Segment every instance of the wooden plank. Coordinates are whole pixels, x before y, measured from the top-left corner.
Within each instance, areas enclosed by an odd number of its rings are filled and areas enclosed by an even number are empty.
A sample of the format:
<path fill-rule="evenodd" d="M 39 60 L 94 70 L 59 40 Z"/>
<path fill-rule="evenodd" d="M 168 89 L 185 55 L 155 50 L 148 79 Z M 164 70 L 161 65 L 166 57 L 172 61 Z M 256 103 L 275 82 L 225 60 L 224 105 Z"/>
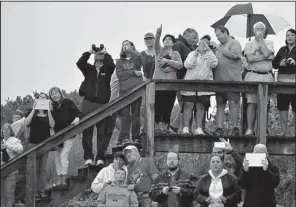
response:
<path fill-rule="evenodd" d="M 62 143 L 68 139 L 71 138 L 80 133 L 87 128 L 92 125 L 112 114 L 122 108 L 130 104 L 137 99 L 142 96 L 145 91 L 145 85 L 151 81 L 147 81 L 133 89 L 129 92 L 125 94 L 95 111 L 84 117 L 80 122 L 78 126 L 70 126 L 59 132 L 50 138 L 46 139 L 35 147 L 20 155 L 1 166 L 1 177 L 8 175 L 11 171 L 17 167 L 19 167 L 19 163 L 25 161 L 26 157 L 29 153 L 33 151 L 37 151 L 36 156 L 38 157 L 46 152 Z"/>
<path fill-rule="evenodd" d="M 267 122 L 267 113 L 268 95 L 268 85 L 264 85 L 260 84 L 258 85 L 257 102 L 257 132 L 259 140 L 259 143 L 266 144 L 266 140 Z"/>
<path fill-rule="evenodd" d="M 36 175 L 36 151 L 32 151 L 27 155 L 26 172 L 26 187 L 25 198 L 25 202 L 26 206 L 34 207 L 35 205 L 35 193 Z"/>
<path fill-rule="evenodd" d="M 145 152 L 149 153 L 149 155 L 152 159 L 154 155 L 154 130 L 155 110 L 154 106 L 155 100 L 155 84 L 156 83 L 152 82 L 146 85 L 146 109 L 146 130 L 147 128 L 146 137 L 146 145 L 144 148 Z"/>
<path fill-rule="evenodd" d="M 155 135 L 155 144 L 154 146 L 155 152 L 168 152 L 175 144 L 179 145 L 179 153 L 211 153 L 214 142 L 219 140 L 219 136 L 205 135 L 200 136 L 196 135 L 190 135 L 166 134 L 164 135 Z M 268 151 L 270 155 L 278 155 L 295 156 L 296 137 L 269 137 L 267 144 Z M 237 136 L 229 136 L 230 143 L 235 150 L 240 153 L 252 152 L 254 147 L 257 142 L 257 137 Z"/>

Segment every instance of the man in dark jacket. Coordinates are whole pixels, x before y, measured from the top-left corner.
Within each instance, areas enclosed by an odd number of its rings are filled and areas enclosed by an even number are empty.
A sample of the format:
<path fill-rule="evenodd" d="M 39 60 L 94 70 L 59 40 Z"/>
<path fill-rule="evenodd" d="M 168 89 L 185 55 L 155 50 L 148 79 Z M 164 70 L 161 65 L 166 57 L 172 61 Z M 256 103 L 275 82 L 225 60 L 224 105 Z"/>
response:
<path fill-rule="evenodd" d="M 81 87 L 84 98 L 82 102 L 82 114 L 86 115 L 96 110 L 101 107 L 105 104 L 109 102 L 110 96 L 111 95 L 110 84 L 111 76 L 115 69 L 115 65 L 111 55 L 109 55 L 104 47 L 98 48 L 93 48 L 88 52 L 83 53 L 81 57 L 76 64 L 83 74 L 85 78 L 83 85 L 83 87 Z M 97 130 L 97 154 L 95 162 L 96 165 L 104 165 L 104 154 L 109 142 L 107 135 L 107 119 L 104 119 L 96 124 Z M 92 164 L 94 157 L 92 151 L 92 139 L 94 126 L 92 126 L 87 129 L 83 131 L 83 137 L 82 142 L 84 153 L 85 165 Z M 87 62 L 91 55 L 94 54 L 95 61 L 94 65 L 90 64 Z"/>
<path fill-rule="evenodd" d="M 263 167 L 249 167 L 249 161 L 245 159 L 243 163 L 243 167 L 241 170 L 238 180 L 238 184 L 241 188 L 245 190 L 245 195 L 243 207 L 276 207 L 275 188 L 279 185 L 280 181 L 280 177 L 279 170 L 276 166 L 272 164 L 268 158 L 264 159 L 266 160 L 262 160 Z M 265 145 L 261 144 L 255 145 L 253 153 L 267 153 L 267 149 Z"/>
<path fill-rule="evenodd" d="M 153 201 L 158 202 L 158 207 L 194 207 L 193 201 L 194 201 L 193 193 L 195 188 L 194 184 L 198 183 L 197 182 L 197 178 L 193 175 L 179 168 L 179 153 L 172 151 L 167 154 L 167 163 L 168 169 L 165 173 L 160 174 L 152 188 L 151 192 L 149 194 Z"/>

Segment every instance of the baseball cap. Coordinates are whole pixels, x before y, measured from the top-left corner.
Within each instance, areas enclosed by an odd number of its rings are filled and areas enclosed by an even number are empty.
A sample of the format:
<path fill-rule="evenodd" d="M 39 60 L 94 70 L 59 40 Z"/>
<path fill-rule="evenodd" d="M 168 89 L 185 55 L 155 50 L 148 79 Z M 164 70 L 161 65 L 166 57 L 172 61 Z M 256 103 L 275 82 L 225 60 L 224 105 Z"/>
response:
<path fill-rule="evenodd" d="M 125 147 L 123 151 L 124 154 L 125 150 L 136 149 L 138 151 L 137 147 L 133 145 L 129 145 Z"/>
<path fill-rule="evenodd" d="M 150 32 L 148 34 L 147 32 L 144 36 L 144 40 L 146 38 L 155 38 L 154 34 Z"/>

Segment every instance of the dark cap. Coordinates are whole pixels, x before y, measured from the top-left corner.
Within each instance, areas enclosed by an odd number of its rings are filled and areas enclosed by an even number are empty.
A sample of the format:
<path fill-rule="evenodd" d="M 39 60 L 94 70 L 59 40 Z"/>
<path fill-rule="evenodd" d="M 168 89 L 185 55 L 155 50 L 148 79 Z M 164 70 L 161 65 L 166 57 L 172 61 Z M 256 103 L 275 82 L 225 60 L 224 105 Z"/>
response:
<path fill-rule="evenodd" d="M 148 34 L 147 32 L 144 36 L 144 40 L 146 38 L 155 38 L 154 34 L 150 32 Z"/>

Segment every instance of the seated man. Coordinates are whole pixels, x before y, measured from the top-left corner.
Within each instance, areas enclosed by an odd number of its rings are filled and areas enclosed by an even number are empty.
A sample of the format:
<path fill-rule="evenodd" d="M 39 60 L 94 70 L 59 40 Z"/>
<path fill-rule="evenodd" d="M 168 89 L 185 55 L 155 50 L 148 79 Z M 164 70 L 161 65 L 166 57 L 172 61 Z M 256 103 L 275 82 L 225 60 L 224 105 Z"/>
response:
<path fill-rule="evenodd" d="M 105 167 L 101 170 L 99 172 L 94 180 L 91 185 L 91 187 L 92 191 L 98 194 L 108 185 L 112 183 L 111 182 L 115 181 L 114 174 L 117 169 L 121 169 L 121 168 L 125 170 L 127 176 L 127 169 L 125 165 L 125 159 L 124 155 L 120 152 L 118 152 L 114 154 L 113 163 L 112 162 L 109 166 Z M 125 182 L 126 184 L 126 180 L 125 178 Z"/>
<path fill-rule="evenodd" d="M 126 175 L 126 171 L 122 168 L 120 168 L 116 170 L 114 175 L 115 181 L 113 182 L 109 185 L 105 187 L 99 195 L 98 199 L 98 203 L 97 207 L 138 207 L 138 203 L 137 196 L 134 191 L 129 191 L 125 183 Z"/>
<path fill-rule="evenodd" d="M 263 167 L 249 167 L 249 161 L 244 158 L 243 167 L 238 178 L 238 184 L 241 188 L 245 190 L 244 207 L 276 207 L 275 190 L 280 182 L 280 178 L 279 169 L 269 161 L 267 154 L 268 155 L 266 146 L 262 144 L 257 144 L 254 148 L 253 153 L 266 153 L 266 158 L 262 162 Z"/>
<path fill-rule="evenodd" d="M 133 190 L 136 192 L 138 199 L 139 203 L 139 207 L 151 207 L 151 200 L 149 197 L 149 193 L 151 189 L 152 185 L 152 183 L 157 177 L 157 170 L 155 165 L 153 159 L 152 159 L 148 157 L 141 157 L 139 152 L 137 148 L 133 145 L 128 145 L 123 151 L 124 154 L 128 162 L 129 163 L 127 167 L 128 169 L 128 178 L 127 176 L 128 189 Z"/>
<path fill-rule="evenodd" d="M 167 165 L 168 169 L 165 173 L 160 174 L 155 183 L 156 183 L 149 194 L 153 201 L 158 202 L 158 207 L 194 207 L 193 203 L 194 199 L 193 195 L 194 187 L 193 183 L 197 183 L 197 178 L 189 173 L 180 169 L 179 162 L 179 152 L 172 151 L 167 154 Z"/>

